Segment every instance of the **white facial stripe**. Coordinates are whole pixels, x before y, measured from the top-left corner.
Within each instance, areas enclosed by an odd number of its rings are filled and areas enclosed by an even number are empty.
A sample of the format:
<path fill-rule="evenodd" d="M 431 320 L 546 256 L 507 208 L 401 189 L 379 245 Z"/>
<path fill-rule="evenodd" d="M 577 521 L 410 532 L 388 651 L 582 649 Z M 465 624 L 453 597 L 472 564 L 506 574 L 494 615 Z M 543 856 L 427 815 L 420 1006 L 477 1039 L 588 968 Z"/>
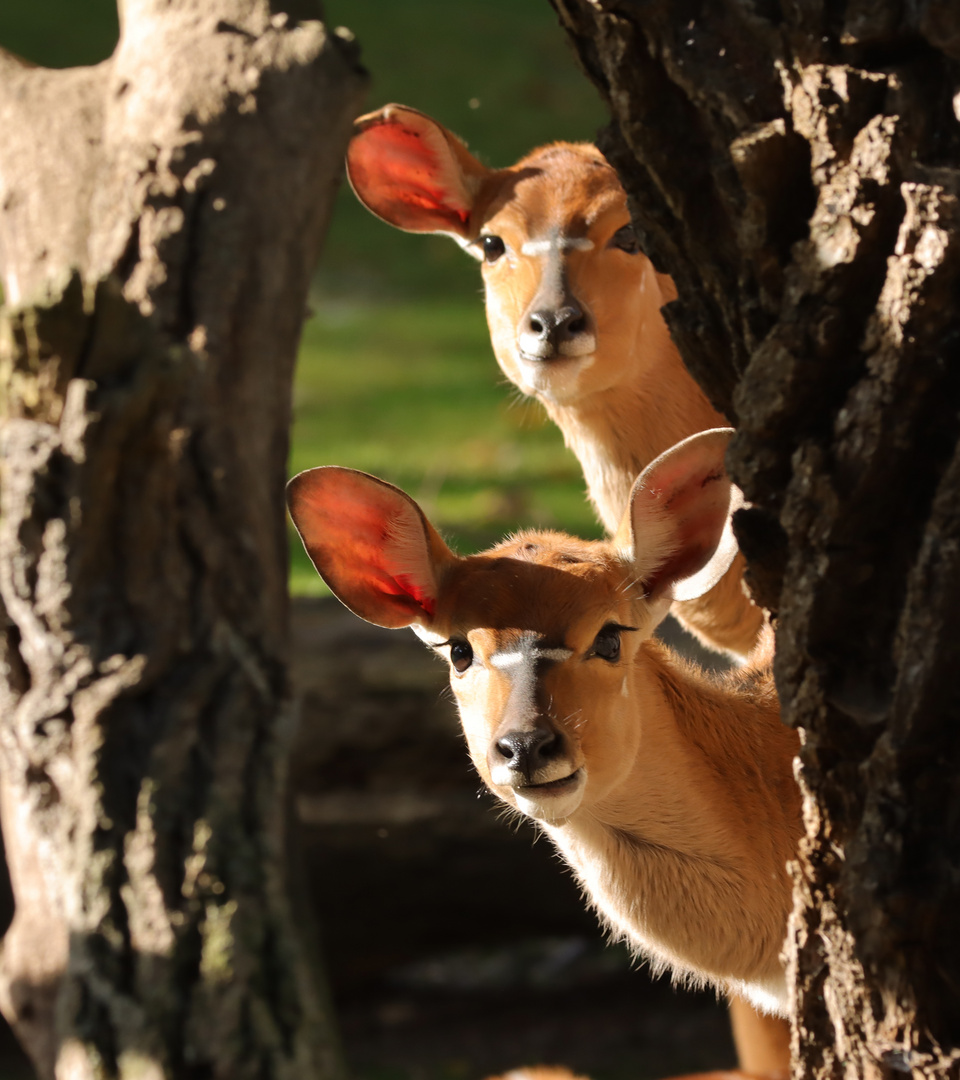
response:
<path fill-rule="evenodd" d="M 491 663 L 506 673 L 510 684 L 510 688 L 505 713 L 521 723 L 536 716 L 536 669 L 537 653 L 534 635 L 527 633 L 522 636 L 519 645 L 519 649 L 509 652 L 494 653 L 491 657 Z"/>
<path fill-rule="evenodd" d="M 591 251 L 594 247 L 594 242 L 586 238 L 572 238 L 560 237 L 543 240 L 534 240 L 524 242 L 521 248 L 521 254 L 534 256 L 573 250 L 584 251 Z"/>
<path fill-rule="evenodd" d="M 539 648 L 535 635 L 530 631 L 521 636 L 518 648 L 494 653 L 489 658 L 490 664 L 507 674 L 510 684 L 507 712 L 519 719 L 536 717 L 536 665 L 539 660 L 563 661 L 573 655 L 572 650 L 565 648 Z"/>
<path fill-rule="evenodd" d="M 527 660 L 533 660 L 544 659 L 556 661 L 563 661 L 570 658 L 573 654 L 573 650 L 565 648 L 538 648 L 534 644 L 519 650 L 508 652 L 498 652 L 491 655 L 490 663 L 501 670 L 522 663 Z"/>
<path fill-rule="evenodd" d="M 547 649 L 540 649 L 536 650 L 537 657 L 550 660 L 559 661 L 563 661 L 570 658 L 573 654 L 573 650 L 565 648 L 549 648 Z"/>
<path fill-rule="evenodd" d="M 490 656 L 490 663 L 501 670 L 513 666 L 522 662 L 524 658 L 524 653 L 517 651 L 512 652 L 501 652 L 495 653 Z"/>

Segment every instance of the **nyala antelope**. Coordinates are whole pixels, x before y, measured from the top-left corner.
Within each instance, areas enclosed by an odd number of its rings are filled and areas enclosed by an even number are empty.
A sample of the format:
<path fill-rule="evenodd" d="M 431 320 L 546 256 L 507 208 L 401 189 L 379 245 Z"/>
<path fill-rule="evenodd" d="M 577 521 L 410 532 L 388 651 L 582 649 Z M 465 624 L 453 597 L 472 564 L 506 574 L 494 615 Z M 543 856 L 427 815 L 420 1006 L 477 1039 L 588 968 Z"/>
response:
<path fill-rule="evenodd" d="M 525 531 L 482 554 L 459 558 L 450 550 L 413 500 L 390 484 L 353 470 L 327 466 L 300 473 L 287 488 L 290 513 L 316 569 L 344 604 L 365 620 L 390 628 L 410 627 L 447 661 L 470 756 L 488 788 L 511 807 L 533 819 L 558 847 L 605 923 L 659 969 L 669 969 L 679 980 L 716 986 L 770 1013 L 785 1015 L 788 997 L 780 957 L 792 895 L 786 869 L 801 832 L 799 793 L 792 771 L 798 736 L 782 725 L 769 665 L 756 663 L 716 682 L 657 642 L 654 631 L 677 597 L 701 596 L 726 572 L 737 551 L 728 521 L 733 490 L 722 466 L 729 428 L 692 435 L 653 461 L 636 481 L 618 530 L 609 541 L 582 541 L 557 532 Z"/>
<path fill-rule="evenodd" d="M 508 169 L 487 169 L 456 136 L 426 115 L 404 106 L 388 105 L 359 119 L 347 156 L 347 176 L 361 202 L 383 220 L 405 231 L 448 234 L 482 264 L 488 322 L 496 358 L 505 375 L 525 394 L 538 398 L 579 460 L 597 513 L 610 534 L 618 527 L 636 477 L 655 457 L 688 435 L 724 424 L 684 366 L 661 313 L 662 305 L 677 297 L 671 278 L 658 272 L 639 248 L 618 176 L 593 145 L 560 143 L 538 148 Z M 674 613 L 709 646 L 744 657 L 758 641 L 765 617 L 745 592 L 739 556 L 727 574 L 703 597 L 679 603 Z"/>
<path fill-rule="evenodd" d="M 671 278 L 658 272 L 639 248 L 618 176 L 593 145 L 560 143 L 535 150 L 508 169 L 488 169 L 446 128 L 418 111 L 400 105 L 388 105 L 359 119 L 347 156 L 347 174 L 360 201 L 383 220 L 405 231 L 447 234 L 482 264 L 488 322 L 495 356 L 503 372 L 520 391 L 540 401 L 581 463 L 591 500 L 609 533 L 619 527 L 635 477 L 659 454 L 688 435 L 724 423 L 685 369 L 659 309 L 677 296 Z M 702 597 L 676 601 L 673 613 L 707 645 L 742 659 L 757 645 L 764 623 L 763 612 L 747 597 L 742 580 L 743 561 L 738 555 L 726 574 Z M 784 1023 L 758 1014 L 734 995 L 730 1011 L 741 1064 L 755 1072 L 789 1071 L 789 1031 Z"/>

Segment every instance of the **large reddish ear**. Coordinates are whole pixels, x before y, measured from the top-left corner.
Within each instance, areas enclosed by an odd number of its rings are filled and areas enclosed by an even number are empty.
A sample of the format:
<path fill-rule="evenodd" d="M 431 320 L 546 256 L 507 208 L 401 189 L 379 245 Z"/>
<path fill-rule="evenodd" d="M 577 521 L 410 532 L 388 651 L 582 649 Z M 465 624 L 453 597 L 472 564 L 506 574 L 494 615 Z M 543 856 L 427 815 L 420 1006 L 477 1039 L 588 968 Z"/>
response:
<path fill-rule="evenodd" d="M 388 628 L 404 627 L 416 623 L 429 627 L 436 609 L 439 580 L 443 566 L 456 558 L 423 515 L 416 503 L 400 489 L 365 473 L 340 467 L 318 467 L 298 474 L 287 485 L 288 508 L 306 550 L 321 576 L 340 600 L 363 619 Z"/>
<path fill-rule="evenodd" d="M 687 438 L 659 456 L 639 476 L 632 491 L 630 505 L 618 531 L 617 543 L 630 549 L 639 579 L 645 583 L 648 595 L 658 596 L 670 587 L 674 600 L 690 600 L 702 595 L 722 578 L 738 551 L 730 520 L 742 497 L 725 472 L 724 455 L 734 429 L 718 427 Z"/>
<path fill-rule="evenodd" d="M 356 195 L 365 206 L 384 221 L 406 231 L 447 233 L 464 240 L 474 239 L 470 229 L 470 215 L 483 180 L 491 172 L 471 155 L 459 139 L 430 117 L 402 105 L 390 104 L 357 120 L 346 158 L 347 177 Z"/>

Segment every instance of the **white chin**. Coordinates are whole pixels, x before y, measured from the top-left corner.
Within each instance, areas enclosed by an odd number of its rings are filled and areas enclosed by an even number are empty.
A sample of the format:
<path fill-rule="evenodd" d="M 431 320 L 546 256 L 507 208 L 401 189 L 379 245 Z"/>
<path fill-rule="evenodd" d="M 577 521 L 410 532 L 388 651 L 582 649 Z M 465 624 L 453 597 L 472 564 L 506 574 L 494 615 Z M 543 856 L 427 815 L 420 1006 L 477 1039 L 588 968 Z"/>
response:
<path fill-rule="evenodd" d="M 574 783 L 569 784 L 565 790 L 553 792 L 530 789 L 513 790 L 512 795 L 517 809 L 530 818 L 548 823 L 561 822 L 571 816 L 579 807 L 582 801 L 585 787 L 585 777 L 581 769 Z"/>
<path fill-rule="evenodd" d="M 585 356 L 560 358 L 543 361 L 527 360 L 521 357 L 517 358 L 517 367 L 521 376 L 521 389 L 530 395 L 539 397 L 558 404 L 576 397 L 578 393 L 578 385 L 582 372 L 593 364 L 594 358 L 593 353 Z"/>

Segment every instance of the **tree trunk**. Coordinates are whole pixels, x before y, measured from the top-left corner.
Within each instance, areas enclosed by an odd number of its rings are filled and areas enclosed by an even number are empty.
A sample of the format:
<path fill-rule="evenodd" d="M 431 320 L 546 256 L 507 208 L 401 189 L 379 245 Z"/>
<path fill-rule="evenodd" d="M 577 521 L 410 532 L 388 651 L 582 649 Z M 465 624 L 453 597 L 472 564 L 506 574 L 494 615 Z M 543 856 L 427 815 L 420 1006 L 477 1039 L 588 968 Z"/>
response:
<path fill-rule="evenodd" d="M 288 904 L 283 850 L 285 758 L 294 718 L 287 672 L 286 542 L 282 507 L 292 369 L 308 287 L 364 80 L 348 42 L 263 0 L 127 0 L 121 11 L 121 39 L 113 58 L 93 68 L 49 72 L 0 52 L 0 270 L 7 303 L 0 325 L 0 737 L 3 831 L 17 908 L 0 964 L 0 1003 L 43 1078 L 327 1078 L 341 1074 L 331 1018 Z"/>
<path fill-rule="evenodd" d="M 801 774 L 807 833 L 798 862 L 789 959 L 795 982 L 794 1053 L 796 1077 L 960 1076 L 960 728 L 960 304 L 960 124 L 960 7 L 944 0 L 848 2 L 552 0 L 588 72 L 610 104 L 614 120 L 600 144 L 622 174 L 646 250 L 676 281 L 681 299 L 666 312 L 690 371 L 739 429 L 728 464 L 753 505 L 736 522 L 759 600 L 777 612 L 777 675 L 785 719 L 805 732 Z"/>

